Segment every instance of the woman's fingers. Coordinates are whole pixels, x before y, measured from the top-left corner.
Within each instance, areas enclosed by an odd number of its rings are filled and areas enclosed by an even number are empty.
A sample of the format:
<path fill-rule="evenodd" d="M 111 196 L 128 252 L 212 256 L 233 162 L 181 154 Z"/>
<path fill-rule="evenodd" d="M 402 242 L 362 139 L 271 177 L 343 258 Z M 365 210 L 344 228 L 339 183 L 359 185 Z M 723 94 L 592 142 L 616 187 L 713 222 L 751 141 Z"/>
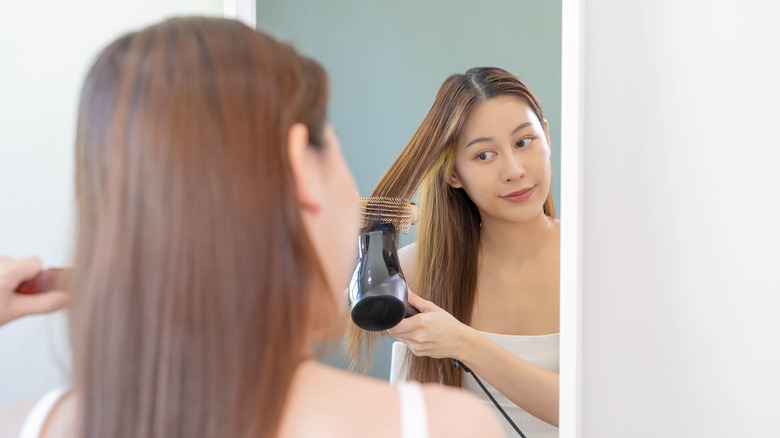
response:
<path fill-rule="evenodd" d="M 428 312 L 433 311 L 441 309 L 433 303 L 420 297 L 416 294 L 410 289 L 408 291 L 408 298 L 409 304 L 416 308 L 421 312 Z"/>
<path fill-rule="evenodd" d="M 15 292 L 18 287 L 26 281 L 36 277 L 42 270 L 42 261 L 36 257 L 31 257 L 19 259 L 14 259 L 6 257 L 0 257 L 0 324 L 28 315 L 46 313 L 61 309 L 67 304 L 69 294 L 61 290 L 57 290 L 27 295 Z"/>
<path fill-rule="evenodd" d="M 395 337 L 400 338 L 412 333 L 415 331 L 416 323 L 415 319 L 419 314 L 411 317 L 405 318 L 398 324 L 394 327 L 386 331 L 390 334 Z"/>
<path fill-rule="evenodd" d="M 52 312 L 64 308 L 68 301 L 69 295 L 64 291 L 57 291 L 46 292 L 34 295 L 16 295 L 9 305 L 9 312 L 15 315 L 19 316 L 31 314 L 38 314 Z"/>
<path fill-rule="evenodd" d="M 42 270 L 42 261 L 36 257 L 30 257 L 18 259 L 13 259 L 5 257 L 0 257 L 0 293 L 12 293 L 21 283 L 34 277 Z"/>

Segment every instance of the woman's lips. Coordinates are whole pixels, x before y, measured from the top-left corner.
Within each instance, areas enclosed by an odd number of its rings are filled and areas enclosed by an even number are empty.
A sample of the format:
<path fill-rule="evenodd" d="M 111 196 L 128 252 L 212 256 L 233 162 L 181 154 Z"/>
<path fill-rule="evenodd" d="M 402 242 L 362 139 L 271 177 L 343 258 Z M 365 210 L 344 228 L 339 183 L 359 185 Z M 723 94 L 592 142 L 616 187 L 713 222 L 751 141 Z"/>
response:
<path fill-rule="evenodd" d="M 500 197 L 506 200 L 517 203 L 523 202 L 530 198 L 534 190 L 534 186 L 517 191 L 516 191 Z"/>

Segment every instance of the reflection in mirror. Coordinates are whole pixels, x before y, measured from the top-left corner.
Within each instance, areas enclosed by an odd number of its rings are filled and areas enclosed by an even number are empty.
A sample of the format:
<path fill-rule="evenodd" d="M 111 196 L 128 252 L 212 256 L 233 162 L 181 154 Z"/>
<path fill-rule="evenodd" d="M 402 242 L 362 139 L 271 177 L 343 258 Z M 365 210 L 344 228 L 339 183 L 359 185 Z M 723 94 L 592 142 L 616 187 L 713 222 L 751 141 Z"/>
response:
<path fill-rule="evenodd" d="M 550 155 L 552 178 L 551 192 L 559 219 L 564 213 L 560 208 L 561 16 L 561 2 L 507 1 L 492 2 L 489 9 L 477 2 L 460 4 L 455 8 L 445 1 L 421 2 L 366 2 L 346 1 L 320 2 L 257 0 L 257 27 L 294 44 L 298 49 L 323 63 L 329 73 L 332 90 L 330 117 L 340 136 L 344 153 L 357 180 L 361 195 L 369 195 L 412 137 L 433 103 L 435 95 L 446 78 L 453 73 L 465 73 L 470 67 L 499 66 L 522 78 L 539 100 L 549 123 Z M 520 332 L 533 335 L 558 333 L 557 296 L 554 305 L 552 330 L 539 329 L 538 323 L 507 325 L 491 319 L 483 311 L 473 326 L 487 332 Z M 384 379 L 390 376 L 392 338 L 382 336 L 374 346 L 369 374 Z M 527 314 L 513 313 L 511 319 L 530 321 L 538 314 L 538 307 L 526 305 Z M 345 355 L 332 354 L 326 360 L 338 366 L 347 367 L 349 360 Z M 417 240 L 416 226 L 401 238 L 401 247 Z M 554 273 L 543 277 L 558 286 L 557 266 L 553 266 Z M 477 128 L 473 135 L 486 135 Z M 482 115 L 491 120 L 493 114 Z"/>

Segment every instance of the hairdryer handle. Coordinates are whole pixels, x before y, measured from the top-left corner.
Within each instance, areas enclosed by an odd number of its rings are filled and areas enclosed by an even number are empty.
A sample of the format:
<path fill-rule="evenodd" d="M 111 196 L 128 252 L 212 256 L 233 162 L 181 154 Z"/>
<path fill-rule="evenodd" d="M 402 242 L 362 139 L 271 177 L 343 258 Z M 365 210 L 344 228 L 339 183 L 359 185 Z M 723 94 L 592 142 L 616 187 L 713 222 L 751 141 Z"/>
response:
<path fill-rule="evenodd" d="M 415 315 L 419 313 L 420 313 L 419 310 L 407 303 L 405 309 L 405 314 L 404 318 L 407 318 Z"/>

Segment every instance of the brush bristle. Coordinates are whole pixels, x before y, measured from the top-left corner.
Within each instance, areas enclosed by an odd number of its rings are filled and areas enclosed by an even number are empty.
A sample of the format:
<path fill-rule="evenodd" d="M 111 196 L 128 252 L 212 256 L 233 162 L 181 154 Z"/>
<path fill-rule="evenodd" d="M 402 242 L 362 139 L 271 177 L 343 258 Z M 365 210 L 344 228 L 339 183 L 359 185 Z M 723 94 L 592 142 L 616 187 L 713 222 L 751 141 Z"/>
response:
<path fill-rule="evenodd" d="M 361 218 L 361 228 L 365 229 L 380 224 L 393 224 L 399 232 L 407 233 L 411 225 L 416 224 L 419 219 L 419 211 L 416 205 L 408 200 L 402 198 L 382 197 L 360 197 L 359 201 Z"/>

